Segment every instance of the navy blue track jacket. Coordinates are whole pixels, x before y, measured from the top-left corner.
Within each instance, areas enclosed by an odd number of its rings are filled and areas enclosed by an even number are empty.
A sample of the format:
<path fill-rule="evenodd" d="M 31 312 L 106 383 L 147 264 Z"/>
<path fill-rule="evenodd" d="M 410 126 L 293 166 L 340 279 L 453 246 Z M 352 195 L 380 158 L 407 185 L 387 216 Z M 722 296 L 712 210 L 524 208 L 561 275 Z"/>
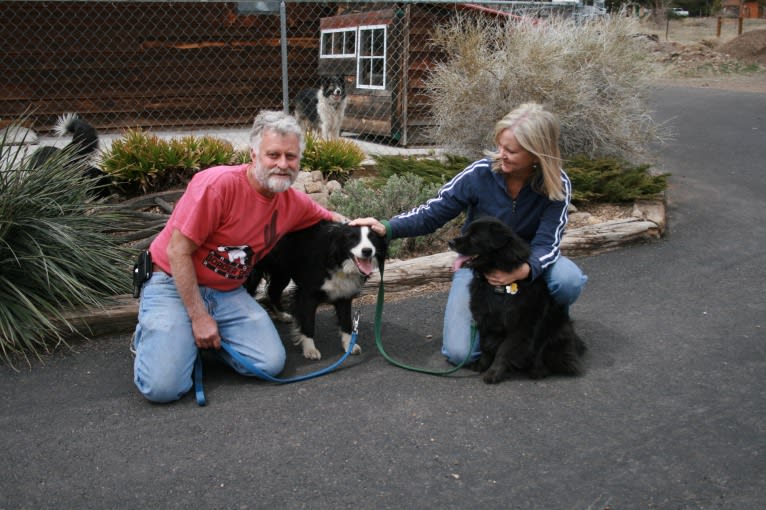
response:
<path fill-rule="evenodd" d="M 571 197 L 571 181 L 562 169 L 561 176 L 565 197 L 563 201 L 553 201 L 533 189 L 529 183 L 525 184 L 514 201 L 508 193 L 503 175 L 492 171 L 492 159 L 485 158 L 469 165 L 440 189 L 436 197 L 409 211 L 396 216 L 389 220 L 391 238 L 400 238 L 424 235 L 433 232 L 464 211 L 468 214 L 462 231 L 475 219 L 484 216 L 493 216 L 512 227 L 517 234 L 531 244 L 531 256 L 529 262 L 531 269 L 530 279 L 535 280 L 547 266 L 555 262 L 560 254 L 560 244 L 567 222 L 567 210 Z"/>

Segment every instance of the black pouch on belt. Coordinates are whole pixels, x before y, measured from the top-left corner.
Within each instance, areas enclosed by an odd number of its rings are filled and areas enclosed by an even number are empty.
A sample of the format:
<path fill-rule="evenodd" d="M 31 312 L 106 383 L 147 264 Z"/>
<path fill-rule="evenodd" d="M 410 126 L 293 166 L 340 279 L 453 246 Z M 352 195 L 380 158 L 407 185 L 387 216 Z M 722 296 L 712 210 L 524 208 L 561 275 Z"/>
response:
<path fill-rule="evenodd" d="M 133 297 L 137 299 L 140 295 L 140 291 L 144 283 L 151 278 L 152 272 L 152 261 L 150 251 L 142 250 L 139 255 L 133 269 Z"/>

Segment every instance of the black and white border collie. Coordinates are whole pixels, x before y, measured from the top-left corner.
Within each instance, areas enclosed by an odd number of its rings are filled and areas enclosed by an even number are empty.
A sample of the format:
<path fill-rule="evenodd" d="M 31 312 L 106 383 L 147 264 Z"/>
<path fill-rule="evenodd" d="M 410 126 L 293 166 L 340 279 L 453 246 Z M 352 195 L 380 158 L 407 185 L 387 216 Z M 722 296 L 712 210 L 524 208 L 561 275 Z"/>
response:
<path fill-rule="evenodd" d="M 352 330 L 352 299 L 359 295 L 369 276 L 378 269 L 382 277 L 387 245 L 385 240 L 366 227 L 355 227 L 328 221 L 321 221 L 314 226 L 285 235 L 270 253 L 256 264 L 245 285 L 248 292 L 254 296 L 261 279 L 266 275 L 268 282 L 266 293 L 273 309 L 281 320 L 290 320 L 290 315 L 285 313 L 281 300 L 283 291 L 292 279 L 295 285 L 292 313 L 294 344 L 301 346 L 305 358 L 319 360 L 321 355 L 314 342 L 316 310 L 321 303 L 333 304 L 341 332 L 341 341 L 344 352 L 349 348 Z M 361 354 L 361 347 L 356 343 L 352 354 Z"/>
<path fill-rule="evenodd" d="M 89 179 L 93 179 L 95 183 L 94 194 L 100 198 L 108 195 L 108 188 L 111 180 L 105 172 L 93 165 L 90 161 L 95 155 L 99 147 L 99 139 L 97 130 L 76 113 L 65 113 L 59 117 L 53 131 L 58 136 L 72 135 L 72 139 L 66 146 L 60 149 L 52 146 L 44 146 L 37 149 L 31 154 L 29 162 L 32 168 L 39 168 L 62 151 L 67 152 L 70 158 L 68 164 L 78 164 L 82 166 L 84 176 Z"/>
<path fill-rule="evenodd" d="M 339 137 L 347 103 L 346 88 L 346 83 L 343 75 L 322 76 L 320 89 L 307 89 L 301 90 L 294 100 L 294 115 L 304 128 L 320 132 L 323 139 L 337 138 Z"/>

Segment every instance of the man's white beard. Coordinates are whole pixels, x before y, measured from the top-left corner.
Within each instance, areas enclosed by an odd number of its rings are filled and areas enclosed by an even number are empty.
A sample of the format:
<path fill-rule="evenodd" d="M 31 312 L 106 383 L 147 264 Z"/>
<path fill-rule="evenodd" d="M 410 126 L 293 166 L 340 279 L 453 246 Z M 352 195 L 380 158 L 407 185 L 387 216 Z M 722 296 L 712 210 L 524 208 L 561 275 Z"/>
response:
<path fill-rule="evenodd" d="M 286 191 L 292 185 L 295 180 L 297 172 L 290 170 L 286 170 L 290 174 L 289 178 L 282 175 L 272 175 L 272 172 L 282 172 L 277 166 L 270 169 L 263 168 L 259 160 L 255 164 L 255 177 L 262 186 L 272 193 L 278 193 Z"/>

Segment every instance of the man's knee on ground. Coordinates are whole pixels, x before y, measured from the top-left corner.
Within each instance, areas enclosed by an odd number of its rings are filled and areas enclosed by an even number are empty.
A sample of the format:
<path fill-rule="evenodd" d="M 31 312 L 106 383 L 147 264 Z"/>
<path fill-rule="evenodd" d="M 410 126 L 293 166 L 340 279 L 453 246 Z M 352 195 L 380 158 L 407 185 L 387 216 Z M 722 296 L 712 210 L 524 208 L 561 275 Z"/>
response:
<path fill-rule="evenodd" d="M 178 400 L 190 390 L 192 385 L 190 376 L 187 381 L 174 380 L 167 378 L 157 381 L 151 381 L 143 377 L 136 376 L 135 380 L 135 384 L 139 391 L 147 400 L 157 403 L 168 403 Z"/>

